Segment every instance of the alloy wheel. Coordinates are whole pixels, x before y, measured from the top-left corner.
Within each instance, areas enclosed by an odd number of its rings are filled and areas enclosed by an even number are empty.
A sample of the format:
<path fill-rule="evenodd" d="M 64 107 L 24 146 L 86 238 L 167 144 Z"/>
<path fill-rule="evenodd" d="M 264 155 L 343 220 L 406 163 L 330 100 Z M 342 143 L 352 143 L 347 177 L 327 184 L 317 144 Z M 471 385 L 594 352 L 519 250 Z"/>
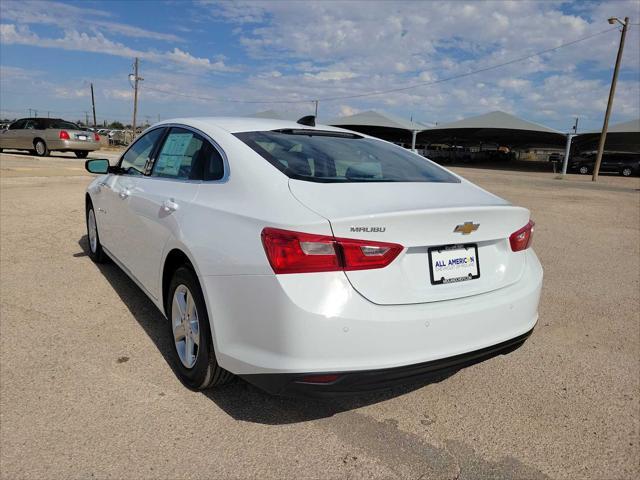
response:
<path fill-rule="evenodd" d="M 98 240 L 97 233 L 97 229 L 94 211 L 92 207 L 88 213 L 88 232 L 90 248 L 92 253 L 96 253 Z"/>
<path fill-rule="evenodd" d="M 183 365 L 187 368 L 192 368 L 196 362 L 199 348 L 200 338 L 199 318 L 195 302 L 192 294 L 186 285 L 180 284 L 175 289 L 172 302 L 171 314 L 172 328 L 176 350 Z"/>

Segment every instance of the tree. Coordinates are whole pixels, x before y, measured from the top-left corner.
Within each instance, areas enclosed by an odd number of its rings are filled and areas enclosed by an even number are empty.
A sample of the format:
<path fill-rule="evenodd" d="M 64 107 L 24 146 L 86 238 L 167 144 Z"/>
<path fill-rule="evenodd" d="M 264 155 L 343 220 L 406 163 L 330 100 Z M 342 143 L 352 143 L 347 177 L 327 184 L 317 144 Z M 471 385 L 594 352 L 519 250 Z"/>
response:
<path fill-rule="evenodd" d="M 124 129 L 124 125 L 120 122 L 116 121 L 110 123 L 109 128 L 114 129 L 118 129 L 120 130 Z"/>

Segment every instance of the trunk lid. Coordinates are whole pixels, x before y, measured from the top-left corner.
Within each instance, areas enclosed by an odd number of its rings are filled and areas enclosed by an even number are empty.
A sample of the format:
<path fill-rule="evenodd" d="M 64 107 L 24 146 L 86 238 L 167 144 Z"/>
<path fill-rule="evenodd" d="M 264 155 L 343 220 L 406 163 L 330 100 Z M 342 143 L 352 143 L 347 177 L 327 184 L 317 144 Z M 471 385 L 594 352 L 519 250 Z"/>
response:
<path fill-rule="evenodd" d="M 511 252 L 508 236 L 529 222 L 529 211 L 523 208 L 511 206 L 508 202 L 464 180 L 460 183 L 429 183 L 425 182 L 403 183 L 316 183 L 291 179 L 289 183 L 292 194 L 303 204 L 328 220 L 336 237 L 396 243 L 401 244 L 405 250 L 386 268 L 345 272 L 353 287 L 368 300 L 378 304 L 404 304 L 434 302 L 479 294 L 505 287 L 517 281 L 522 274 L 525 264 L 524 252 Z M 429 251 L 430 247 L 471 244 L 477 246 L 480 277 L 475 279 L 456 283 L 431 284 Z M 469 222 L 479 225 L 476 231 L 466 234 L 454 231 L 457 226 Z"/>
<path fill-rule="evenodd" d="M 61 130 L 65 130 L 69 135 L 71 140 L 75 141 L 79 141 L 94 142 L 94 133 L 90 131 L 71 129 L 58 129 Z"/>

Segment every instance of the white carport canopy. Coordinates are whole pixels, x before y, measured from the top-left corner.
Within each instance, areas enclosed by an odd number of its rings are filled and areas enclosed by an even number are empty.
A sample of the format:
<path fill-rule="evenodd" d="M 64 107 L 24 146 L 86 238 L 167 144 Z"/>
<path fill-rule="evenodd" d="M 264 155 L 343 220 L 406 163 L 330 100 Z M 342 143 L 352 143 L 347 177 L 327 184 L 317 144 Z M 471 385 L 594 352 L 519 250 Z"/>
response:
<path fill-rule="evenodd" d="M 623 133 L 640 134 L 640 118 L 636 119 L 625 122 L 623 122 L 610 126 L 608 130 L 609 133 Z M 601 133 L 599 131 L 595 133 Z"/>
<path fill-rule="evenodd" d="M 501 111 L 495 111 L 489 113 L 444 124 L 433 127 L 420 133 L 418 137 L 421 143 L 443 143 L 451 145 L 464 145 L 495 144 L 514 148 L 541 147 L 551 147 L 558 148 L 563 147 L 566 141 L 566 135 L 561 132 L 537 123 L 532 122 Z"/>
<path fill-rule="evenodd" d="M 413 122 L 385 112 L 371 110 L 344 117 L 335 118 L 323 123 L 333 126 L 341 127 L 394 142 L 412 143 L 412 148 L 415 148 L 415 139 L 418 132 L 425 130 L 428 126 L 417 122 Z"/>
<path fill-rule="evenodd" d="M 608 129 L 605 145 L 605 150 L 612 151 L 640 152 L 640 117 L 639 119 L 623 122 L 617 124 L 611 125 Z M 583 133 L 574 138 L 573 142 L 576 152 L 583 152 L 597 149 L 599 142 L 601 131 L 597 130 Z"/>

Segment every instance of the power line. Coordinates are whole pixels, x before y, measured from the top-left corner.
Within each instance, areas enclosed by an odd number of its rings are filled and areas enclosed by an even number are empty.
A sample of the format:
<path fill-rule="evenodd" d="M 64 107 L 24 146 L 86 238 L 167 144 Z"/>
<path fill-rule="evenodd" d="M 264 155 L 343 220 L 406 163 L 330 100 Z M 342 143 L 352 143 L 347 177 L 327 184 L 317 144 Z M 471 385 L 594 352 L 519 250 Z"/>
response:
<path fill-rule="evenodd" d="M 333 101 L 367 97 L 410 90 L 421 87 L 430 86 L 466 77 L 496 69 L 530 59 L 543 54 L 553 52 L 565 47 L 573 45 L 618 29 L 614 27 L 553 47 L 507 61 L 479 69 L 429 82 L 422 82 L 402 87 L 397 88 L 373 91 L 357 94 L 310 99 L 292 100 L 248 100 L 208 97 L 160 89 L 144 85 L 145 89 L 161 93 L 195 99 L 225 103 L 258 104 L 289 104 L 312 103 L 319 101 L 328 102 Z"/>
<path fill-rule="evenodd" d="M 541 51 L 494 65 L 464 73 L 429 82 L 423 82 L 403 87 L 352 95 L 341 96 L 320 98 L 319 101 L 331 101 L 358 98 L 398 92 L 425 86 L 429 86 L 470 76 L 499 68 L 523 61 L 543 54 L 552 52 L 562 48 L 567 47 L 617 29 L 616 27 L 607 29 L 594 34 Z"/>

